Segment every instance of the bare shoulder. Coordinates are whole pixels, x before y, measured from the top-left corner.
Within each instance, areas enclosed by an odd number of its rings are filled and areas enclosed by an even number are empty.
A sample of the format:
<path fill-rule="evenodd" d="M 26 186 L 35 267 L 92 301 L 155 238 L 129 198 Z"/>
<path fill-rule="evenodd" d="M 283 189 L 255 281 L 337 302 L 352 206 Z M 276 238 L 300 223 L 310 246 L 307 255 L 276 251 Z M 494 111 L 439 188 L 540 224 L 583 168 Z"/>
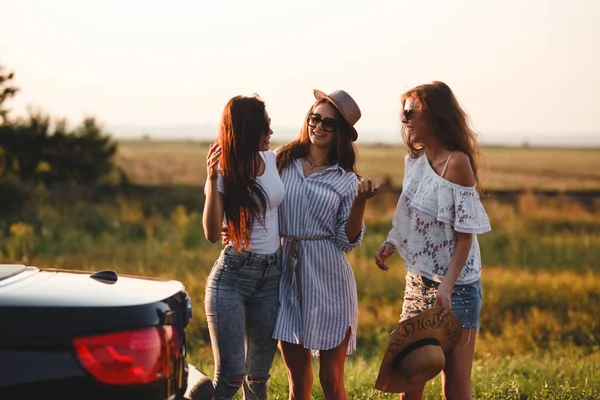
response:
<path fill-rule="evenodd" d="M 466 153 L 460 152 L 453 152 L 448 163 L 447 172 L 445 178 L 454 183 L 463 186 L 471 187 L 471 186 L 475 185 L 475 179 L 474 172 L 471 165 L 469 157 Z"/>
<path fill-rule="evenodd" d="M 276 148 L 273 152 L 273 153 L 275 156 L 279 154 L 284 148 L 285 147 L 284 145 L 280 145 L 280 146 Z"/>

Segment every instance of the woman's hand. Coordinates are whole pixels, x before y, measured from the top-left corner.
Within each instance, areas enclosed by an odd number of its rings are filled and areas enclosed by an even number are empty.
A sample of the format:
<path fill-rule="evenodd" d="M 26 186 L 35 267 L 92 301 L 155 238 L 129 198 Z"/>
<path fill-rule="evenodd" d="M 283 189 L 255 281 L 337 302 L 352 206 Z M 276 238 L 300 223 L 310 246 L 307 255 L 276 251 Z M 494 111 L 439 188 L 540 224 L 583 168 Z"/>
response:
<path fill-rule="evenodd" d="M 206 160 L 208 178 L 206 183 L 207 187 L 205 191 L 206 195 L 202 217 L 203 225 L 205 236 L 211 243 L 216 243 L 220 238 L 220 231 L 223 221 L 224 215 L 223 198 L 222 194 L 218 192 L 218 178 L 219 174 L 218 167 L 219 159 L 222 153 L 221 147 L 216 144 L 210 144 Z"/>
<path fill-rule="evenodd" d="M 345 230 L 349 243 L 355 243 L 359 236 L 362 228 L 364 212 L 366 207 L 366 201 L 370 198 L 376 195 L 379 189 L 379 184 L 372 186 L 370 177 L 366 183 L 362 177 L 358 182 L 357 192 L 352 203 L 349 215 L 346 222 L 346 226 Z"/>
<path fill-rule="evenodd" d="M 209 150 L 207 156 L 207 172 L 209 179 L 214 181 L 218 179 L 218 165 L 220 157 L 222 153 L 222 148 L 216 143 L 214 143 L 209 146 Z"/>
<path fill-rule="evenodd" d="M 440 319 L 446 315 L 451 312 L 452 308 L 451 299 L 452 288 L 442 282 L 439 286 L 436 296 L 434 307 L 440 309 L 439 317 Z"/>
<path fill-rule="evenodd" d="M 368 178 L 366 182 L 363 177 L 362 179 L 361 177 L 358 187 L 356 196 L 355 201 L 365 202 L 369 199 L 377 195 L 379 190 L 380 186 L 379 184 L 372 185 L 371 178 Z"/>
<path fill-rule="evenodd" d="M 385 265 L 385 261 L 393 255 L 394 247 L 391 243 L 387 242 L 382 244 L 378 250 L 375 257 L 377 266 L 381 269 L 385 271 L 389 270 L 389 266 Z"/>
<path fill-rule="evenodd" d="M 221 242 L 223 246 L 225 246 L 229 243 L 230 239 L 228 232 L 228 226 L 223 226 L 221 229 L 221 236 L 222 240 Z"/>

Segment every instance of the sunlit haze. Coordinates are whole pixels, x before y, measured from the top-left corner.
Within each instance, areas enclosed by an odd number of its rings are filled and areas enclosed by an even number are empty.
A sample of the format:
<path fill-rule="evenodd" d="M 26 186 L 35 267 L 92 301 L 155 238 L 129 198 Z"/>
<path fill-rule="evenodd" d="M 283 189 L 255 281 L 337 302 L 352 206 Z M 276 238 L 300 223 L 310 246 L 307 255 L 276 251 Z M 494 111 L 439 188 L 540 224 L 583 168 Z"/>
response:
<path fill-rule="evenodd" d="M 312 88 L 330 92 L 339 88 L 348 91 L 361 107 L 363 118 L 358 122 L 359 142 L 400 142 L 398 114 L 402 92 L 415 85 L 439 79 L 449 84 L 470 116 L 483 142 L 496 143 L 575 144 L 600 144 L 600 29 L 595 26 L 600 20 L 600 2 L 595 0 L 551 1 L 534 0 L 518 1 L 447 0 L 431 1 L 238 1 L 144 1 L 4 0 L 0 28 L 0 64 L 16 73 L 15 83 L 22 89 L 11 105 L 15 114 L 24 114 L 28 105 L 40 107 L 55 117 L 65 117 L 74 125 L 87 115 L 95 115 L 117 138 L 134 137 L 178 138 L 213 139 L 223 106 L 233 95 L 258 93 L 266 101 L 277 140 L 294 138 L 313 99 Z"/>

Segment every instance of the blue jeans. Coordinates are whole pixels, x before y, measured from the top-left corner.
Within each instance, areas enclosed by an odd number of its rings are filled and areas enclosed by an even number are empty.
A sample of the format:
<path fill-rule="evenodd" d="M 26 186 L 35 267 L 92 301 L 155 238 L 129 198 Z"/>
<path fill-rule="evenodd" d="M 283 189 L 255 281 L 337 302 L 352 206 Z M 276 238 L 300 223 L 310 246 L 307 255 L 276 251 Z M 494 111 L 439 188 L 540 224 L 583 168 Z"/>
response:
<path fill-rule="evenodd" d="M 460 321 L 463 328 L 479 328 L 480 325 L 479 318 L 482 306 L 482 287 L 481 278 L 477 281 L 466 285 L 455 285 L 451 294 L 451 299 L 452 313 L 456 315 Z M 424 311 L 434 306 L 439 284 L 425 277 L 411 273 L 407 273 L 406 278 L 406 282 L 401 320 L 415 316 Z"/>
<path fill-rule="evenodd" d="M 270 377 L 270 370 L 277 348 L 277 341 L 272 338 L 278 309 L 279 281 L 281 270 L 281 249 L 272 254 L 266 255 L 249 252 L 238 252 L 229 244 L 224 249 L 212 269 L 206 284 L 205 305 L 215 364 L 214 384 L 215 388 L 214 400 L 232 399 L 242 385 L 245 399 L 267 399 L 267 382 Z"/>

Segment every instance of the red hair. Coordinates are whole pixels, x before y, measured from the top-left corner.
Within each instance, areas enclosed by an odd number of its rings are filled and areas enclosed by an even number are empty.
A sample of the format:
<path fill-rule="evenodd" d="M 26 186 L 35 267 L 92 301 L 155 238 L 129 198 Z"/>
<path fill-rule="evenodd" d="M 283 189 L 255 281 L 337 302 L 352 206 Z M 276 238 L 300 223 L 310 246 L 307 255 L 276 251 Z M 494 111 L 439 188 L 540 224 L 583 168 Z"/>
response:
<path fill-rule="evenodd" d="M 219 162 L 223 174 L 224 192 L 223 196 L 225 217 L 227 222 L 229 236 L 237 251 L 248 248 L 252 225 L 255 220 L 263 222 L 267 201 L 267 196 L 263 189 L 256 181 L 257 176 L 260 165 L 257 161 L 261 141 L 264 135 L 268 134 L 269 124 L 265 116 L 265 104 L 257 95 L 252 97 L 238 96 L 232 98 L 225 106 L 220 123 L 218 142 L 223 152 Z"/>

